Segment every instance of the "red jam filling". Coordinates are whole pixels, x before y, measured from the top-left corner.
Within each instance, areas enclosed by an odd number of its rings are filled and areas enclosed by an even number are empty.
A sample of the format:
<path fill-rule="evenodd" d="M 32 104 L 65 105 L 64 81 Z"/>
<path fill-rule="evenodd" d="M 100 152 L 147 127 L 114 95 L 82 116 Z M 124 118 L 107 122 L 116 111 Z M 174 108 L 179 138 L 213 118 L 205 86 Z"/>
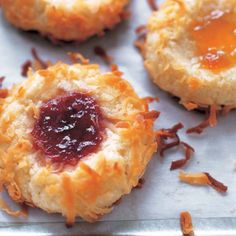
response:
<path fill-rule="evenodd" d="M 228 11 L 215 10 L 209 14 L 201 18 L 201 20 L 194 20 L 191 25 L 190 30 L 191 35 L 194 40 L 196 44 L 196 53 L 200 60 L 202 67 L 203 67 L 214 72 L 218 72 L 235 66 L 236 62 L 236 14 Z"/>
<path fill-rule="evenodd" d="M 71 93 L 55 98 L 46 102 L 41 106 L 39 117 L 34 126 L 32 133 L 33 141 L 35 148 L 42 151 L 48 159 L 49 159 L 53 162 L 59 163 L 76 165 L 80 159 L 97 151 L 103 139 L 103 132 L 104 130 L 102 113 L 94 98 L 87 94 L 83 93 Z"/>

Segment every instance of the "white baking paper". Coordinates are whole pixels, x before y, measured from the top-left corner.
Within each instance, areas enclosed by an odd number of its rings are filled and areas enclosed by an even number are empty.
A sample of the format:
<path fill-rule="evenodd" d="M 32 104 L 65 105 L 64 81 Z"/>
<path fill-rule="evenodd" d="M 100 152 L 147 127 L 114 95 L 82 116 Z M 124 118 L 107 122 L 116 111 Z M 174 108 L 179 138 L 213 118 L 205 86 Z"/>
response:
<path fill-rule="evenodd" d="M 213 217 L 236 217 L 236 174 L 234 168 L 234 163 L 236 159 L 236 112 L 232 111 L 228 116 L 220 118 L 217 127 L 213 129 L 208 129 L 201 135 L 194 135 L 190 136 L 181 131 L 181 138 L 193 146 L 197 152 L 184 170 L 191 172 L 208 172 L 229 187 L 227 194 L 220 194 L 210 187 L 192 186 L 179 182 L 178 177 L 179 171 L 169 171 L 171 161 L 182 157 L 184 152 L 176 149 L 168 152 L 165 158 L 154 156 L 144 176 L 145 183 L 142 189 L 133 190 L 131 194 L 123 198 L 121 203 L 108 215 L 101 219 L 106 221 L 125 220 L 134 220 L 178 218 L 181 211 L 186 210 L 191 212 L 192 216 L 204 218 Z M 105 71 L 107 68 L 103 61 L 93 53 L 94 46 L 99 45 L 105 48 L 109 55 L 113 56 L 116 63 L 124 73 L 124 78 L 130 82 L 140 96 L 159 96 L 160 102 L 152 107 L 161 111 L 161 116 L 156 123 L 156 128 L 169 127 L 181 121 L 187 127 L 191 127 L 204 120 L 204 115 L 193 112 L 189 112 L 184 109 L 166 93 L 159 90 L 150 80 L 143 66 L 142 58 L 134 47 L 133 42 L 136 38 L 134 29 L 141 24 L 145 24 L 151 12 L 145 0 L 133 0 L 129 7 L 132 14 L 131 18 L 110 31 L 102 38 L 96 37 L 81 45 L 67 44 L 61 46 L 56 46 L 36 34 L 22 32 L 9 25 L 0 14 L 0 75 L 7 76 L 3 86 L 9 86 L 24 79 L 20 75 L 22 63 L 31 57 L 30 52 L 32 47 L 36 48 L 41 56 L 46 59 L 50 59 L 55 62 L 59 60 L 69 61 L 65 53 L 72 51 L 81 53 L 95 62 L 101 64 Z M 31 209 L 28 221 L 33 222 L 51 222 L 60 221 L 64 222 L 63 218 L 55 214 L 50 215 L 40 210 Z M 0 222 L 24 222 L 28 220 L 9 217 L 0 211 Z"/>

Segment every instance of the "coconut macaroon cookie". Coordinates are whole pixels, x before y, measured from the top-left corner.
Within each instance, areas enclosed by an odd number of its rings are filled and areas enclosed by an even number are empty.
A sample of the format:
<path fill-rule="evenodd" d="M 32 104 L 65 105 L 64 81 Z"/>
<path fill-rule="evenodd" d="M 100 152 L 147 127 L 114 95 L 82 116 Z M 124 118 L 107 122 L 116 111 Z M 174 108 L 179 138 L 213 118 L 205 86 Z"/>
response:
<path fill-rule="evenodd" d="M 50 213 L 60 213 L 67 218 L 67 223 L 72 224 L 77 216 L 91 222 L 96 220 L 103 215 L 111 211 L 115 202 L 137 185 L 144 172 L 147 165 L 153 154 L 157 149 L 157 144 L 153 127 L 154 122 L 157 117 L 157 112 L 149 111 L 147 100 L 139 98 L 128 83 L 121 78 L 121 73 L 117 71 L 105 73 L 100 72 L 98 65 L 83 65 L 79 64 L 71 65 L 59 63 L 44 70 L 40 70 L 35 73 L 30 72 L 27 80 L 12 88 L 1 108 L 0 125 L 1 131 L 0 140 L 0 183 L 6 187 L 10 196 L 14 201 L 38 207 Z"/>
<path fill-rule="evenodd" d="M 180 98 L 180 101 L 186 108 L 191 109 L 199 107 L 208 107 L 214 105 L 219 109 L 223 106 L 232 108 L 236 108 L 236 5 L 236 0 L 200 0 L 196 1 L 186 0 L 166 0 L 161 7 L 159 11 L 154 13 L 151 17 L 148 23 L 148 32 L 145 47 L 145 65 L 155 83 L 162 89 Z"/>
<path fill-rule="evenodd" d="M 0 4 L 6 18 L 14 25 L 24 30 L 35 30 L 46 36 L 55 40 L 76 41 L 83 41 L 89 37 L 98 34 L 98 35 L 103 34 L 104 29 L 110 29 L 122 20 L 124 11 L 124 7 L 128 4 L 129 0 L 0 0 Z"/>

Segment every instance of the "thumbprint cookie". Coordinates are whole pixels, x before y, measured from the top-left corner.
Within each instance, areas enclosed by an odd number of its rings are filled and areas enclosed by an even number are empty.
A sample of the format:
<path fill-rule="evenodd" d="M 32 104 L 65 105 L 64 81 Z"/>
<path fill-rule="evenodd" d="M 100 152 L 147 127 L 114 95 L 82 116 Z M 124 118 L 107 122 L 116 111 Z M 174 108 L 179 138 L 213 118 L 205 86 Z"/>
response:
<path fill-rule="evenodd" d="M 57 0 L 0 0 L 0 4 L 4 14 L 8 20 L 10 22 L 15 26 L 25 30 L 35 30 L 53 40 L 74 41 L 83 41 L 94 35 L 102 35 L 105 29 L 110 29 L 124 18 L 125 14 L 124 7 L 128 4 L 128 0 Z"/>
<path fill-rule="evenodd" d="M 159 112 L 149 111 L 147 99 L 142 99 L 138 97 L 128 82 L 121 78 L 122 73 L 114 69 L 110 72 L 101 72 L 98 65 L 83 65 L 79 64 L 69 65 L 62 63 L 58 63 L 46 69 L 39 70 L 35 73 L 28 71 L 28 79 L 10 89 L 9 94 L 1 106 L 0 125 L 1 130 L 0 141 L 0 183 L 4 185 L 12 199 L 17 202 L 40 208 L 50 213 L 60 213 L 67 218 L 67 224 L 72 224 L 77 216 L 91 222 L 98 220 L 101 216 L 111 211 L 114 205 L 124 194 L 128 194 L 138 183 L 144 172 L 147 165 L 153 154 L 158 149 L 153 126 Z"/>
<path fill-rule="evenodd" d="M 180 103 L 187 108 L 195 107 L 206 108 L 214 105 L 219 109 L 223 107 L 236 108 L 236 13 L 236 0 L 200 0 L 196 1 L 182 0 L 166 0 L 162 5 L 159 11 L 153 13 L 148 23 L 147 29 L 148 31 L 144 49 L 145 66 L 149 72 L 153 80 L 159 87 L 175 96 L 180 98 Z M 197 106 L 190 106 L 194 104 Z"/>

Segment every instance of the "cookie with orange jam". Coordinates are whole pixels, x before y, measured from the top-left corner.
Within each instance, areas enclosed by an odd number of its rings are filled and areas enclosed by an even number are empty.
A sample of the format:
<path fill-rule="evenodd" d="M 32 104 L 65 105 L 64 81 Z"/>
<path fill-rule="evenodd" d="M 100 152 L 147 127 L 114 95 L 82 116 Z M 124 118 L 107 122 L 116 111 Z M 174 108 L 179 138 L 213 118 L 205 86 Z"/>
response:
<path fill-rule="evenodd" d="M 151 17 L 148 23 L 148 32 L 145 44 L 145 50 L 144 54 L 145 60 L 145 66 L 149 72 L 154 82 L 162 89 L 180 98 L 180 103 L 189 109 L 200 107 L 208 107 L 213 105 L 220 109 L 221 107 L 236 108 L 236 78 L 235 74 L 236 70 L 236 0 L 200 0 L 196 1 L 180 0 L 166 0 L 162 5 L 159 11 L 154 13 Z"/>
<path fill-rule="evenodd" d="M 83 41 L 94 35 L 102 35 L 105 29 L 110 29 L 124 18 L 124 9 L 129 0 L 71 0 L 69 1 L 61 0 L 0 0 L 0 4 L 4 14 L 8 20 L 10 22 L 15 26 L 25 30 L 35 30 L 48 37 L 54 41 L 58 40 L 69 41 Z"/>
<path fill-rule="evenodd" d="M 28 79 L 11 89 L 1 108 L 0 125 L 1 129 L 0 142 L 0 183 L 6 187 L 11 198 L 16 202 L 23 203 L 40 208 L 50 213 L 60 213 L 67 218 L 67 224 L 72 224 L 77 216 L 91 222 L 97 220 L 103 215 L 111 211 L 115 202 L 121 198 L 124 194 L 128 194 L 138 183 L 143 174 L 148 163 L 157 148 L 153 126 L 158 113 L 153 111 L 149 111 L 147 99 L 142 99 L 138 97 L 128 82 L 122 79 L 120 71 L 102 73 L 97 65 L 84 65 L 78 64 L 70 65 L 59 63 L 46 69 L 28 73 Z"/>

